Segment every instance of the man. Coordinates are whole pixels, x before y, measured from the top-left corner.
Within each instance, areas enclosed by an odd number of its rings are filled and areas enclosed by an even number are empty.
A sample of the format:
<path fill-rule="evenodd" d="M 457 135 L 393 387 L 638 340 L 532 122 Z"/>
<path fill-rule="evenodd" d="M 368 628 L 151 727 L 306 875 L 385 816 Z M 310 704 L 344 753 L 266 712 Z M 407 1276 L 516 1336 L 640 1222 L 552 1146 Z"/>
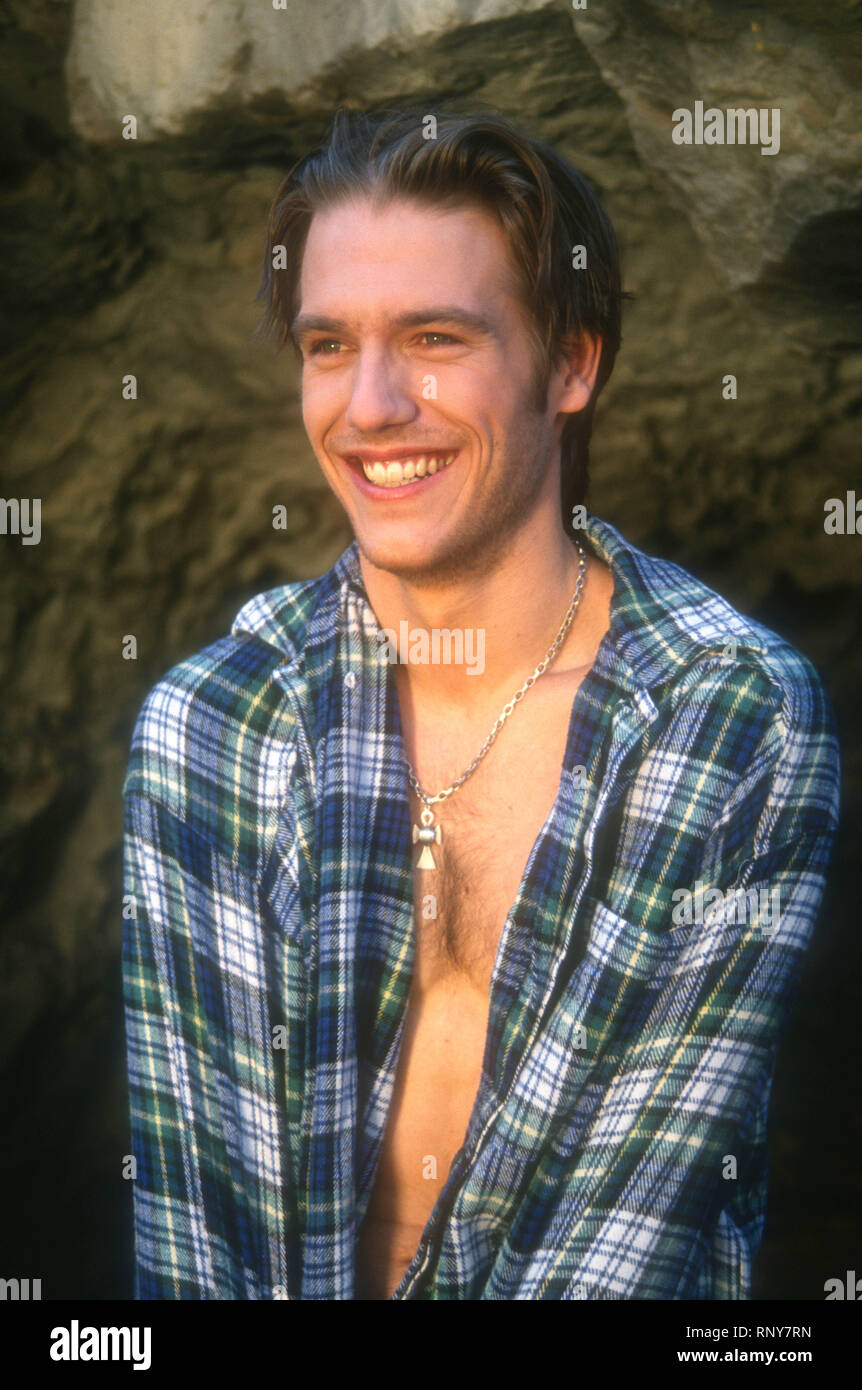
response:
<path fill-rule="evenodd" d="M 126 880 L 136 913 L 125 925 L 124 960 L 135 1181 L 136 1295 L 143 1298 L 466 1299 L 747 1298 L 766 1205 L 766 1115 L 777 1044 L 821 896 L 837 812 L 838 755 L 829 703 L 808 661 L 677 567 L 646 556 L 583 508 L 593 408 L 619 348 L 621 295 L 615 235 L 597 199 L 569 164 L 495 117 L 338 117 L 325 147 L 292 170 L 272 205 L 265 258 L 263 331 L 294 342 L 301 356 L 303 421 L 323 474 L 347 513 L 356 539 L 325 576 L 253 597 L 226 637 L 178 666 L 149 694 L 136 728 L 126 786 Z M 452 652 L 482 649 L 483 663 L 433 658 L 435 632 Z"/>

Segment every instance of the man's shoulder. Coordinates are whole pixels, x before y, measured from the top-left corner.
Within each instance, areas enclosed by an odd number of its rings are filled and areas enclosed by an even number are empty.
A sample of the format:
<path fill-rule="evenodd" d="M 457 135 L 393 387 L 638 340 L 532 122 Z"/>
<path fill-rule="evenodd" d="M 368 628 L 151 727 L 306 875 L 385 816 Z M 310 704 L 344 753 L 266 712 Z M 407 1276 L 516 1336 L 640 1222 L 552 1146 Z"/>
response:
<path fill-rule="evenodd" d="M 725 597 L 677 563 L 646 553 L 605 521 L 591 517 L 588 538 L 614 575 L 613 628 L 615 644 L 638 684 L 657 698 L 671 699 L 699 684 L 718 684 L 729 693 L 736 686 L 756 687 L 764 701 L 770 702 L 786 721 L 794 725 L 812 725 L 831 730 L 834 722 L 831 706 L 819 675 L 810 659 L 774 630 L 739 610 Z"/>
<path fill-rule="evenodd" d="M 788 838 L 807 829 L 832 833 L 837 823 L 840 780 L 839 748 L 834 712 L 822 682 L 811 661 L 778 633 L 738 610 L 728 600 L 677 564 L 645 554 L 606 523 L 596 521 L 590 539 L 614 573 L 616 587 L 612 607 L 612 663 L 609 670 L 647 711 L 653 752 L 648 766 L 659 769 L 667 787 L 675 778 L 691 800 L 697 795 L 723 801 L 737 785 L 772 787 L 768 818 L 774 832 Z"/>
<path fill-rule="evenodd" d="M 332 621 L 321 620 L 322 611 L 332 607 L 345 573 L 345 556 L 319 578 L 286 584 L 257 594 L 240 608 L 228 634 L 177 663 L 149 690 L 136 719 L 122 794 L 152 801 L 218 845 L 236 846 L 240 837 L 251 854 L 278 810 L 295 743 L 296 711 L 287 694 L 301 676 L 300 667 L 315 623 L 331 630 Z"/>

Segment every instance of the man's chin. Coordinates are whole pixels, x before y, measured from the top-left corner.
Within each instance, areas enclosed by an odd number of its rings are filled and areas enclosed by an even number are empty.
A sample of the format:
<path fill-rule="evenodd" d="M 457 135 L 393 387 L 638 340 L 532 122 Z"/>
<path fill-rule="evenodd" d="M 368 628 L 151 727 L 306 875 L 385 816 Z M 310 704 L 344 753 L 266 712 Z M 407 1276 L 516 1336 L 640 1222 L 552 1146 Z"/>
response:
<path fill-rule="evenodd" d="M 375 569 L 399 578 L 410 579 L 437 574 L 445 569 L 445 556 L 441 551 L 440 543 L 430 545 L 426 539 L 385 540 L 377 536 L 371 537 L 359 531 L 355 532 L 358 548 L 364 560 Z"/>
<path fill-rule="evenodd" d="M 492 551 L 496 549 L 496 537 L 462 533 L 448 536 L 388 538 L 372 536 L 355 531 L 357 544 L 364 561 L 375 569 L 418 587 L 444 588 L 487 574 L 489 566 L 493 566 Z"/>

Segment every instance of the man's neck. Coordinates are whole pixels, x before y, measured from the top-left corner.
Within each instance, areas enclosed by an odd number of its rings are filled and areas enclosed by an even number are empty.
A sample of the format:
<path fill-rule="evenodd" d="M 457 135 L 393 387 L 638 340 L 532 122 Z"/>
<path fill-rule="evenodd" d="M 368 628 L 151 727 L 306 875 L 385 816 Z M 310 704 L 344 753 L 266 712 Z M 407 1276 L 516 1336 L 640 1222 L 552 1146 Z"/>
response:
<path fill-rule="evenodd" d="M 436 711 L 479 711 L 489 702 L 508 699 L 544 657 L 561 626 L 578 584 L 578 550 L 560 525 L 545 528 L 540 536 L 529 527 L 517 534 L 502 563 L 459 584 L 416 584 L 370 564 L 360 551 L 362 574 L 369 600 L 382 629 L 398 639 L 398 661 L 395 667 L 399 685 L 419 707 L 433 704 Z M 589 558 L 580 603 L 550 671 L 559 672 L 592 663 L 596 645 L 593 612 L 599 563 Z M 446 640 L 440 639 L 434 656 L 433 633 L 460 633 L 466 659 L 460 664 L 445 662 Z M 390 661 L 396 656 L 395 645 L 389 642 Z M 423 653 L 421 633 L 427 634 L 427 649 Z"/>

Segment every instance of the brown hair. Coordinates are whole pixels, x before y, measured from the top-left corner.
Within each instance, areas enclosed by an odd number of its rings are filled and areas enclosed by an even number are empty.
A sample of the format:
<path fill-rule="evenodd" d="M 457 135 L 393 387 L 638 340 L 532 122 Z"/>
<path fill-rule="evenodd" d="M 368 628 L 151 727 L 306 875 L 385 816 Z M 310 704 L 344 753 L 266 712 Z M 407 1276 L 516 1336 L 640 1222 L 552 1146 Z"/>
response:
<path fill-rule="evenodd" d="M 537 410 L 545 407 L 550 370 L 561 361 L 564 341 L 588 331 L 602 340 L 600 364 L 589 404 L 565 422 L 561 444 L 561 505 L 564 526 L 571 530 L 571 509 L 585 500 L 589 484 L 588 451 L 597 396 L 610 376 L 621 341 L 622 294 L 617 240 L 611 223 L 598 198 L 581 174 L 555 151 L 518 131 L 508 120 L 495 114 L 467 115 L 445 112 L 432 118 L 416 110 L 403 109 L 369 114 L 338 110 L 324 144 L 299 161 L 286 176 L 275 197 L 268 219 L 262 277 L 257 299 L 265 308 L 254 337 L 260 342 L 275 337 L 280 347 L 287 343 L 298 308 L 297 297 L 305 240 L 314 213 L 353 196 L 370 196 L 382 202 L 401 197 L 440 205 L 479 204 L 496 216 L 506 234 L 532 328 Z M 284 245 L 286 269 L 273 269 L 273 248 Z M 574 247 L 586 247 L 586 268 L 573 269 Z"/>

